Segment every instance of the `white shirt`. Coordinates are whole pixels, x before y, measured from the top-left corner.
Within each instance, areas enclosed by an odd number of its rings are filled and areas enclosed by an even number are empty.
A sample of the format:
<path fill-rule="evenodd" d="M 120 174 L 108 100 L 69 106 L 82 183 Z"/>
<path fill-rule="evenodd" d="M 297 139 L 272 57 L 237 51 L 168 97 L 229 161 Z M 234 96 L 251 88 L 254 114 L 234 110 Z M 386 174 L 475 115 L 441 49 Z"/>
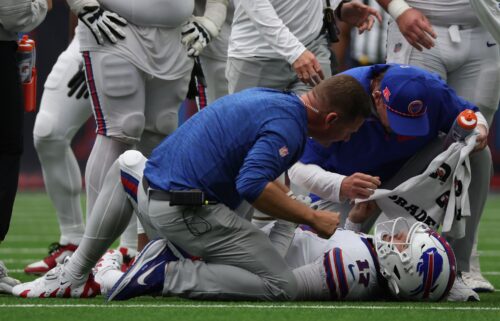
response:
<path fill-rule="evenodd" d="M 0 3 L 0 40 L 17 40 L 17 32 L 29 32 L 38 26 L 45 18 L 48 8 L 47 0 L 2 0 Z"/>
<path fill-rule="evenodd" d="M 228 57 L 242 58 L 263 57 L 285 59 L 291 64 L 305 51 L 307 45 L 319 36 L 322 26 L 324 0 L 251 0 L 234 0 L 235 10 L 228 52 Z M 335 8 L 341 0 L 334 0 L 331 5 Z"/>

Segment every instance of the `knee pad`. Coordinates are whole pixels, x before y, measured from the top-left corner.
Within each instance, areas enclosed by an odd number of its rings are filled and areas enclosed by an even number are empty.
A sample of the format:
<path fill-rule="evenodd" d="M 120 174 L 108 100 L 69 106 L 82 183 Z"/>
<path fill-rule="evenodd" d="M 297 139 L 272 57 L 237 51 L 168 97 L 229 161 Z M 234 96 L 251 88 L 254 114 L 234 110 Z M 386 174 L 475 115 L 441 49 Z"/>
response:
<path fill-rule="evenodd" d="M 164 134 L 165 136 L 170 134 L 177 129 L 178 125 L 178 114 L 177 110 L 166 110 L 158 115 L 157 119 L 155 121 L 155 130 L 161 134 Z"/>
<path fill-rule="evenodd" d="M 49 114 L 42 111 L 37 114 L 36 120 L 34 126 L 33 134 L 35 139 L 49 139 L 54 133 L 54 127 L 55 119 Z"/>
<path fill-rule="evenodd" d="M 122 126 L 121 124 L 123 135 L 125 136 L 125 140 L 131 140 L 134 144 L 139 140 L 144 130 L 145 124 L 145 118 L 143 114 L 138 112 L 125 115 L 122 119 Z"/>
<path fill-rule="evenodd" d="M 120 170 L 125 172 L 131 175 L 138 180 L 143 177 L 143 173 L 147 159 L 140 152 L 136 150 L 128 150 L 119 156 L 118 160 L 120 168 Z"/>

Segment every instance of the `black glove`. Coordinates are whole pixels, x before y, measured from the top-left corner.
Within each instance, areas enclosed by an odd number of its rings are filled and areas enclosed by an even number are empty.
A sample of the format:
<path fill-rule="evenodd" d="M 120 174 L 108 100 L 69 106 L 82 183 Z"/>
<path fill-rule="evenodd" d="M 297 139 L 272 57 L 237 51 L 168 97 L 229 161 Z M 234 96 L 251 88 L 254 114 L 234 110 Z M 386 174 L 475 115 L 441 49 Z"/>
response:
<path fill-rule="evenodd" d="M 67 85 L 70 89 L 67 94 L 69 98 L 70 97 L 76 92 L 75 98 L 78 99 L 82 98 L 87 99 L 89 96 L 89 92 L 86 83 L 85 75 L 84 71 L 83 66 L 83 64 L 69 81 Z"/>
<path fill-rule="evenodd" d="M 103 34 L 111 43 L 115 43 L 120 39 L 124 39 L 126 35 L 121 28 L 127 24 L 127 21 L 116 13 L 105 10 L 98 6 L 84 6 L 82 12 L 78 13 L 78 18 L 89 28 L 98 43 L 102 45 L 104 43 Z"/>
<path fill-rule="evenodd" d="M 198 57 L 195 57 L 193 69 L 191 75 L 191 79 L 188 88 L 188 92 L 186 96 L 188 99 L 196 101 L 195 102 L 198 110 L 203 109 L 207 104 L 206 90 L 207 86 L 201 64 Z"/>

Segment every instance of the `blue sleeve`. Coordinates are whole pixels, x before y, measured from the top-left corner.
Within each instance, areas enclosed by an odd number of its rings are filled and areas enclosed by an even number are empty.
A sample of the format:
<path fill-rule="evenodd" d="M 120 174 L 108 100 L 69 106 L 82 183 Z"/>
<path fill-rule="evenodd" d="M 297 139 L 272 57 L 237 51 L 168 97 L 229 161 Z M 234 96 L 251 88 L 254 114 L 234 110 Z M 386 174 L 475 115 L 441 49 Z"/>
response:
<path fill-rule="evenodd" d="M 439 129 L 444 132 L 448 132 L 459 113 L 464 110 L 469 109 L 473 110 L 475 112 L 479 111 L 479 108 L 456 94 L 456 92 L 451 88 L 443 81 L 436 81 L 433 86 L 437 89 L 433 92 L 440 92 L 439 99 L 436 103 L 441 105 L 440 106 Z"/>
<path fill-rule="evenodd" d="M 252 203 L 258 198 L 268 183 L 275 180 L 281 174 L 297 161 L 303 151 L 304 139 L 304 131 L 297 123 L 297 126 L 291 126 L 289 120 L 274 121 L 272 125 L 267 127 L 259 137 L 246 155 L 244 162 L 236 179 L 236 188 L 241 197 Z"/>

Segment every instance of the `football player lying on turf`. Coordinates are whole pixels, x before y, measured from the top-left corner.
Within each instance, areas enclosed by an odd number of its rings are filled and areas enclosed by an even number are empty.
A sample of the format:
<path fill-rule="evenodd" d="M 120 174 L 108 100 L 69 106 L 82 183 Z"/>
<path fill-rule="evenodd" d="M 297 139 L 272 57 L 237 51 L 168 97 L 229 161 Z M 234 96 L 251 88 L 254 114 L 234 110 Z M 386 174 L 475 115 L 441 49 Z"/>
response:
<path fill-rule="evenodd" d="M 411 225 L 403 218 L 377 224 L 374 236 L 338 229 L 331 238 L 325 240 L 303 227 L 298 227 L 293 235 L 293 240 L 285 256 L 286 262 L 294 269 L 294 273 L 299 281 L 299 292 L 295 300 L 371 300 L 395 298 L 402 300 L 420 300 L 439 301 L 447 295 L 455 278 L 455 257 L 448 243 L 439 235 L 424 224 L 418 222 Z M 178 253 L 172 244 L 160 239 L 150 242 L 140 255 L 137 261 L 118 281 L 111 289 L 103 287 L 103 292 L 108 294 L 108 300 L 124 300 L 141 295 L 177 295 L 189 298 L 197 298 L 196 285 L 189 280 L 170 279 L 169 272 L 176 269 L 175 264 L 177 260 L 189 260 Z M 168 282 L 187 283 L 182 293 L 163 292 L 163 284 Z M 96 279 L 105 280 L 108 272 L 116 280 L 118 268 L 110 269 L 105 266 L 107 260 L 103 261 L 102 271 L 96 275 Z M 272 229 L 268 226 L 263 229 L 268 232 Z M 113 256 L 111 252 L 105 256 Z"/>
<path fill-rule="evenodd" d="M 369 300 L 386 299 L 439 301 L 449 293 L 455 278 L 455 258 L 450 246 L 442 237 L 423 223 L 418 222 L 411 225 L 403 218 L 377 224 L 374 236 L 338 229 L 330 239 L 326 240 L 303 228 L 296 228 L 292 243 L 285 256 L 286 262 L 294 269 L 294 273 L 299 281 L 299 292 L 295 300 Z M 111 290 L 104 289 L 108 294 L 108 300 L 123 300 L 142 295 L 160 295 L 169 296 L 176 295 L 189 298 L 199 298 L 192 280 L 171 279 L 170 272 L 176 269 L 176 261 L 187 259 L 176 253 L 176 247 L 164 240 L 160 239 L 149 243 L 141 253 L 136 262 L 118 281 Z M 164 292 L 163 284 L 172 283 L 182 283 L 183 293 Z M 106 278 L 106 274 L 101 274 L 101 278 Z"/>
<path fill-rule="evenodd" d="M 402 300 L 420 300 L 439 301 L 447 295 L 455 279 L 455 258 L 449 244 L 440 236 L 424 224 L 418 222 L 410 226 L 406 219 L 398 219 L 377 224 L 374 236 L 338 229 L 330 239 L 323 239 L 303 227 L 297 228 L 288 239 L 291 243 L 285 254 L 285 261 L 294 269 L 294 273 L 300 281 L 299 291 L 296 300 L 371 300 L 395 298 Z M 195 285 L 188 280 L 172 280 L 169 273 L 175 266 L 176 260 L 192 260 L 179 253 L 177 246 L 160 239 L 150 242 L 140 255 L 137 261 L 127 273 L 121 272 L 121 252 L 114 250 L 108 251 L 95 267 L 91 281 L 68 293 L 97 293 L 97 285 L 94 279 L 100 284 L 102 293 L 107 294 L 109 300 L 123 300 L 140 295 L 177 295 L 190 298 L 196 298 Z M 13 290 L 13 295 L 25 297 L 45 297 L 58 291 L 58 282 L 54 283 L 43 277 L 32 282 L 17 286 Z M 164 282 L 175 282 L 184 283 L 184 293 L 162 293 Z M 267 233 L 272 234 L 275 227 L 273 222 L 262 230 Z M 281 229 L 294 229 L 292 225 L 281 225 Z M 281 244 L 286 244 L 287 240 L 283 238 Z"/>

